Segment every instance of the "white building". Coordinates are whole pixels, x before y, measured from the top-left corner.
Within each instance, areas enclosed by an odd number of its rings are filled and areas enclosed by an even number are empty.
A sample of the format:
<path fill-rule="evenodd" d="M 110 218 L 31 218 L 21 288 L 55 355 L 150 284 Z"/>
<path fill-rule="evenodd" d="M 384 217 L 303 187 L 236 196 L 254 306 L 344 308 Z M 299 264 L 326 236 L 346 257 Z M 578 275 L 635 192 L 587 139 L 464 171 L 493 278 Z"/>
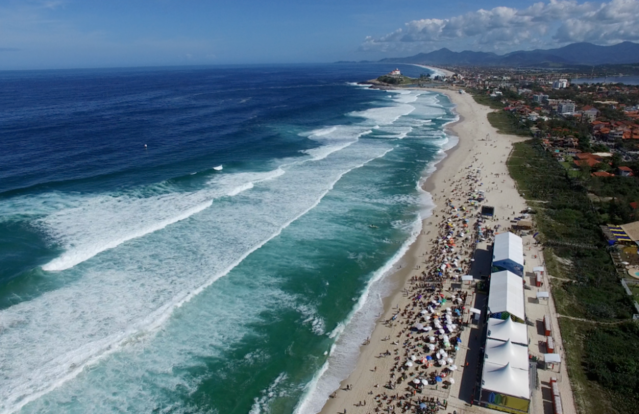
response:
<path fill-rule="evenodd" d="M 568 85 L 568 80 L 566 79 L 560 79 L 553 82 L 553 89 L 563 89 L 567 87 Z"/>
<path fill-rule="evenodd" d="M 575 111 L 575 103 L 571 101 L 565 101 L 558 104 L 558 112 L 561 114 L 573 114 Z"/>
<path fill-rule="evenodd" d="M 524 290 L 522 277 L 508 271 L 500 271 L 502 272 L 492 273 L 490 281 L 490 291 L 488 301 L 488 311 L 491 316 L 505 313 L 513 316 L 525 322 Z M 505 315 L 499 315 L 501 320 Z"/>

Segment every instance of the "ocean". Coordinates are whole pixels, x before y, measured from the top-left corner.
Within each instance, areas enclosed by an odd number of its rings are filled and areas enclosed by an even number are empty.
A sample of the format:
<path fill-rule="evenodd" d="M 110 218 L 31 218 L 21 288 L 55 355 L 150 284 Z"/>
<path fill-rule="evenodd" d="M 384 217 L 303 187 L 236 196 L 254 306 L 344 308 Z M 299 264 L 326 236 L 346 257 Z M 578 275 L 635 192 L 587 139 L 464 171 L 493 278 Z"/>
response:
<path fill-rule="evenodd" d="M 589 78 L 576 78 L 571 80 L 571 83 L 576 84 L 593 84 L 600 83 L 605 84 L 616 83 L 620 83 L 628 85 L 639 85 L 639 76 L 613 76 L 609 77 Z"/>
<path fill-rule="evenodd" d="M 384 295 L 393 287 L 388 275 L 416 235 L 433 206 L 429 194 L 420 189 L 420 181 L 457 139 L 444 133 L 444 125 L 456 119 L 447 97 L 429 91 L 375 91 L 354 83 L 394 70 L 390 65 L 324 65 L 160 68 L 2 72 L 0 78 L 0 413 L 313 413 L 320 410 L 328 395 L 354 365 L 359 345 L 370 333 Z M 426 69 L 401 65 L 407 75 L 416 77 Z"/>

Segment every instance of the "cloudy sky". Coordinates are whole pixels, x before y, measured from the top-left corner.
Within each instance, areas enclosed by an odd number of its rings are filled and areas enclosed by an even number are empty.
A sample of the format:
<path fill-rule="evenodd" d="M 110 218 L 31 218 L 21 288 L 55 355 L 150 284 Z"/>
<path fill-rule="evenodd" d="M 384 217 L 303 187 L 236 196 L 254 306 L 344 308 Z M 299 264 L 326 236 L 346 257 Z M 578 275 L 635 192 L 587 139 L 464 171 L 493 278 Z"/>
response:
<path fill-rule="evenodd" d="M 586 41 L 601 45 L 614 44 L 624 40 L 639 41 L 639 0 L 584 1 L 558 0 L 535 1 L 524 0 L 229 0 L 0 0 L 0 70 L 202 64 L 294 63 L 373 59 L 394 56 L 405 56 L 446 47 L 456 51 L 479 50 L 503 53 L 515 50 L 556 47 L 575 42 Z"/>

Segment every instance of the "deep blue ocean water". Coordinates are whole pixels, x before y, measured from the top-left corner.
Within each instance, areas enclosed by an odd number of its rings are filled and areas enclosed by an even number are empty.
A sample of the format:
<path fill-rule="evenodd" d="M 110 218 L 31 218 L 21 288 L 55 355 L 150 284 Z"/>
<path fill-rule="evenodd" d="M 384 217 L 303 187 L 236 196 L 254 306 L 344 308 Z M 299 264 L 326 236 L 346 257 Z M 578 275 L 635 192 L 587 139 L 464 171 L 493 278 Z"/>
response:
<path fill-rule="evenodd" d="M 294 413 L 317 412 L 338 381 L 352 368 L 360 342 L 368 335 L 389 283 L 383 277 L 406 249 L 431 206 L 429 195 L 417 187 L 423 172 L 432 166 L 450 140 L 442 128 L 455 117 L 445 96 L 428 92 L 391 92 L 372 90 L 353 84 L 391 71 L 391 65 L 345 65 L 84 70 L 0 73 L 0 373 L 0 412 L 49 413 Z M 415 77 L 425 70 L 402 65 L 402 71 Z"/>

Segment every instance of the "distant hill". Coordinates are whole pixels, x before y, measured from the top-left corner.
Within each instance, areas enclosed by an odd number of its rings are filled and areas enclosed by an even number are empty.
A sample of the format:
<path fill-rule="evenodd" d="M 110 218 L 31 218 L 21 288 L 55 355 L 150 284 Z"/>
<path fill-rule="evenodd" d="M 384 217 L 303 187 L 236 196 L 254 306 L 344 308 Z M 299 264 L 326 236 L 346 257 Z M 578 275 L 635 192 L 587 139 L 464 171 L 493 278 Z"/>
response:
<path fill-rule="evenodd" d="M 428 53 L 421 53 L 413 56 L 402 58 L 387 58 L 380 61 L 386 63 L 406 63 L 440 65 L 475 66 L 563 66 L 574 65 L 593 65 L 639 63 L 639 44 L 631 42 L 624 42 L 611 46 L 600 46 L 589 43 L 583 42 L 571 44 L 557 49 L 522 51 L 517 51 L 502 55 L 486 52 L 476 52 L 470 51 L 454 52 L 446 48 L 441 49 Z"/>

